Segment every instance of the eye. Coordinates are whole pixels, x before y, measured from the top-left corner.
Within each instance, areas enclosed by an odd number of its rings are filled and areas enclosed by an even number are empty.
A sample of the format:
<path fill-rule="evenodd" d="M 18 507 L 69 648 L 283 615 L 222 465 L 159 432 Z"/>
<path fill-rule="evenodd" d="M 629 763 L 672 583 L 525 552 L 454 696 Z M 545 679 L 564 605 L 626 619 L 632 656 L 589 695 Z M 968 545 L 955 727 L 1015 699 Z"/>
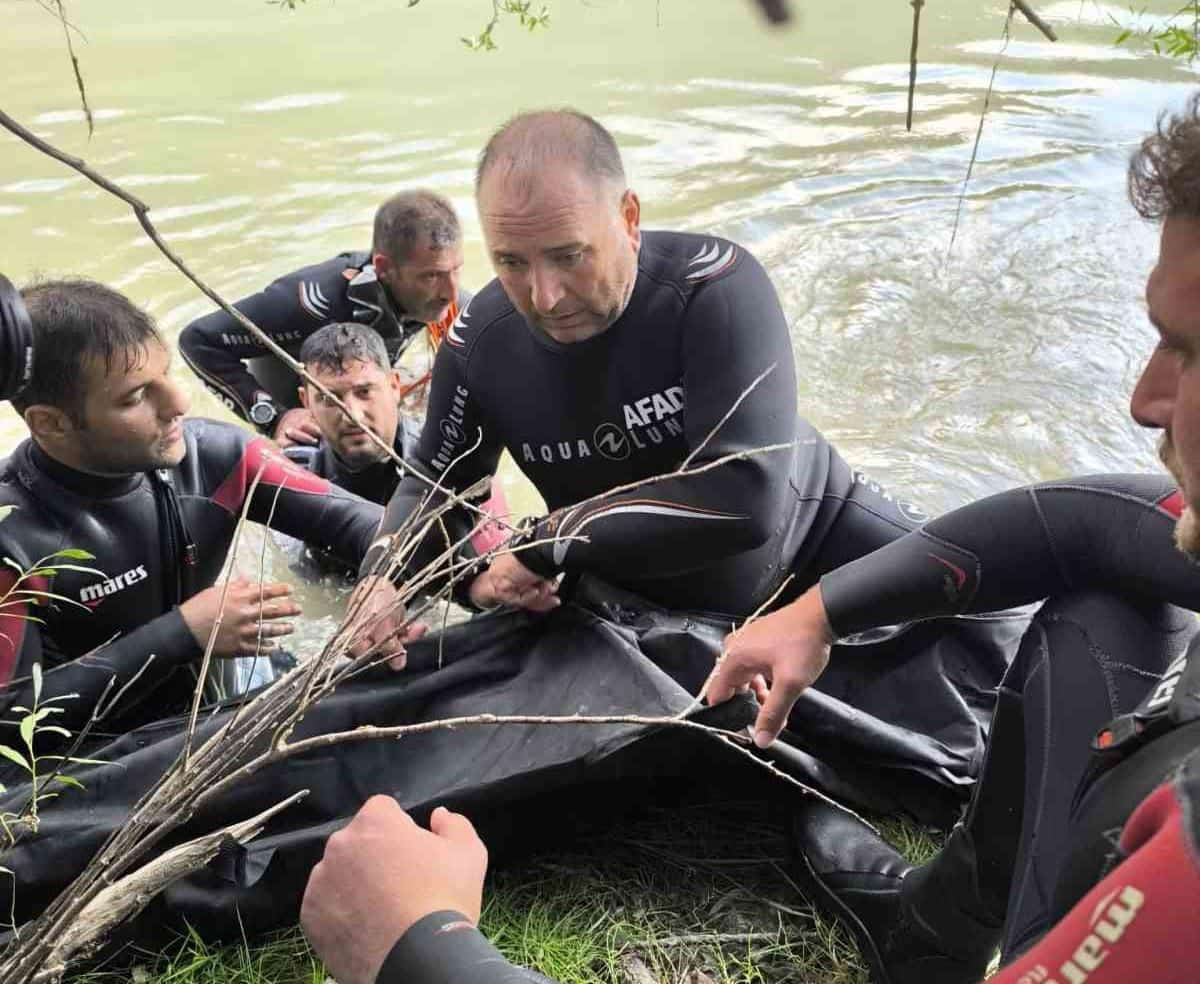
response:
<path fill-rule="evenodd" d="M 496 265 L 503 268 L 512 270 L 523 266 L 523 262 L 518 258 L 509 256 L 501 256 L 496 259 Z"/>
<path fill-rule="evenodd" d="M 568 253 L 560 254 L 558 259 L 560 264 L 565 267 L 571 267 L 577 265 L 582 261 L 584 254 L 582 250 L 576 250 Z"/>

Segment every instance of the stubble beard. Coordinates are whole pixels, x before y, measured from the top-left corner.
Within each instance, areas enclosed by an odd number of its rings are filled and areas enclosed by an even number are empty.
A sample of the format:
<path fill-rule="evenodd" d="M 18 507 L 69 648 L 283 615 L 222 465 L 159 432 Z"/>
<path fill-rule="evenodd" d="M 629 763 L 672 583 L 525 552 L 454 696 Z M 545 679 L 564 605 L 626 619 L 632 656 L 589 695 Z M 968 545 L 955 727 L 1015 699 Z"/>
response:
<path fill-rule="evenodd" d="M 1178 486 L 1185 503 L 1174 529 L 1174 541 L 1177 548 L 1194 562 L 1200 563 L 1200 521 L 1188 498 L 1188 493 L 1175 449 L 1168 435 L 1164 434 L 1160 440 L 1158 450 L 1160 459 Z"/>

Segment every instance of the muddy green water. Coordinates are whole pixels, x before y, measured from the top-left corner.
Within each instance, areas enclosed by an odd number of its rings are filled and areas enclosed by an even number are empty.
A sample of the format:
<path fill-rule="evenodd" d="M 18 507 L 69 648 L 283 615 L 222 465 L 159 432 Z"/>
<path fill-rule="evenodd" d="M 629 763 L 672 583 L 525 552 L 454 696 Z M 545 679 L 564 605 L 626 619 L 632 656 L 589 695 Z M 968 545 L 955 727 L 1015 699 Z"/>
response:
<path fill-rule="evenodd" d="M 1123 199 L 1124 160 L 1161 108 L 1179 104 L 1199 80 L 1188 67 L 1110 44 L 1126 8 L 1071 0 L 1042 8 L 1063 37 L 1055 46 L 1018 21 L 1000 68 L 955 251 L 946 259 L 956 205 L 1004 20 L 1004 5 L 972 0 L 929 0 L 925 8 L 915 132 L 903 130 L 910 8 L 903 0 L 862 0 L 807 8 L 791 29 L 769 33 L 743 0 L 552 0 L 552 29 L 530 35 L 503 23 L 496 53 L 470 53 L 457 39 L 482 27 L 492 7 L 486 0 L 425 0 L 411 9 L 396 0 L 314 0 L 291 14 L 256 0 L 215 0 L 189 5 L 127 0 L 70 4 L 98 129 L 86 138 L 58 24 L 33 0 L 2 0 L 0 106 L 146 199 L 163 233 L 202 276 L 234 299 L 293 267 L 368 244 L 370 216 L 381 197 L 404 186 L 429 185 L 451 195 L 466 222 L 468 286 L 490 278 L 470 194 L 472 161 L 489 131 L 516 109 L 569 103 L 600 116 L 622 143 L 648 225 L 720 232 L 753 248 L 775 279 L 791 322 L 803 410 L 854 464 L 933 511 L 1018 483 L 1079 472 L 1154 468 L 1150 439 L 1127 420 L 1127 395 L 1152 338 L 1139 298 L 1155 249 L 1154 230 L 1137 221 Z M 13 279 L 75 272 L 111 282 L 149 307 L 171 335 L 210 305 L 154 252 L 123 205 L 8 135 L 0 133 L 0 268 Z M 0 411 L 0 452 L 24 436 L 19 420 Z M 194 413 L 224 416 L 218 403 L 193 383 Z M 510 468 L 511 492 L 521 509 L 537 505 Z M 303 592 L 313 614 L 329 611 L 328 592 Z"/>

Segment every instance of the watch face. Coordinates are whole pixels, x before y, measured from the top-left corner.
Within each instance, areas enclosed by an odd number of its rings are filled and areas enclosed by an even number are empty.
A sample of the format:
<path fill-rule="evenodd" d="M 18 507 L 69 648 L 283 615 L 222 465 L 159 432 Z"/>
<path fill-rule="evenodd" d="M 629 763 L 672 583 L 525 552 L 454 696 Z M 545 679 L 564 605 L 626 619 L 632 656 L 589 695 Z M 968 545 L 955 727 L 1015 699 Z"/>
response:
<path fill-rule="evenodd" d="M 276 415 L 276 408 L 269 402 L 261 401 L 256 403 L 250 408 L 249 415 L 252 422 L 259 425 L 266 425 L 273 421 Z"/>

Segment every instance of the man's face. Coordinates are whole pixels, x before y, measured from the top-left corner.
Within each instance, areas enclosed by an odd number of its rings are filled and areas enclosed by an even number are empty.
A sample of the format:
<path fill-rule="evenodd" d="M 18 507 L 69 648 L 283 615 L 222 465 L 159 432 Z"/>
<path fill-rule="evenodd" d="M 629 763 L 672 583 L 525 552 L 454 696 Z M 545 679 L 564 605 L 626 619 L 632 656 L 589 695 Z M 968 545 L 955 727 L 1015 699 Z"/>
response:
<path fill-rule="evenodd" d="M 397 304 L 406 315 L 418 321 L 437 322 L 444 317 L 450 304 L 457 298 L 459 277 L 464 262 L 461 244 L 456 243 L 436 249 L 427 244 L 414 248 L 403 261 L 397 262 L 385 254 L 375 253 L 373 260 L 378 277 L 387 287 Z"/>
<path fill-rule="evenodd" d="M 387 455 L 368 436 L 363 427 L 369 427 L 390 446 L 394 443 L 399 417 L 400 382 L 398 372 L 383 369 L 375 363 L 356 360 L 345 364 L 342 373 L 315 366 L 309 368 L 311 374 L 346 405 L 355 419 L 349 418 L 319 391 L 306 384 L 301 390 L 301 401 L 313 414 L 324 437 L 344 463 L 353 470 L 359 470 L 383 459 Z"/>
<path fill-rule="evenodd" d="M 486 175 L 477 199 L 483 231 L 497 276 L 509 299 L 526 320 L 560 343 L 580 342 L 604 332 L 620 317 L 629 301 L 636 278 L 638 250 L 640 246 L 640 205 L 633 191 L 622 192 L 578 173 L 576 168 L 565 167 L 532 181 L 523 175 Z"/>
<path fill-rule="evenodd" d="M 1161 429 L 1160 455 L 1182 491 L 1186 507 L 1177 527 L 1176 536 L 1179 547 L 1195 559 L 1200 559 L 1200 366 L 1200 220 L 1171 217 L 1163 223 L 1158 263 L 1149 278 L 1146 291 L 1149 316 L 1161 338 L 1142 374 L 1131 399 L 1131 414 L 1140 425 Z"/>
<path fill-rule="evenodd" d="M 115 357 L 107 371 L 102 359 L 85 362 L 82 381 L 85 397 L 81 423 L 68 423 L 60 436 L 67 461 L 95 474 L 117 476 L 177 465 L 186 454 L 181 422 L 191 403 L 186 391 L 169 377 L 171 351 L 156 339 L 142 348 Z"/>

